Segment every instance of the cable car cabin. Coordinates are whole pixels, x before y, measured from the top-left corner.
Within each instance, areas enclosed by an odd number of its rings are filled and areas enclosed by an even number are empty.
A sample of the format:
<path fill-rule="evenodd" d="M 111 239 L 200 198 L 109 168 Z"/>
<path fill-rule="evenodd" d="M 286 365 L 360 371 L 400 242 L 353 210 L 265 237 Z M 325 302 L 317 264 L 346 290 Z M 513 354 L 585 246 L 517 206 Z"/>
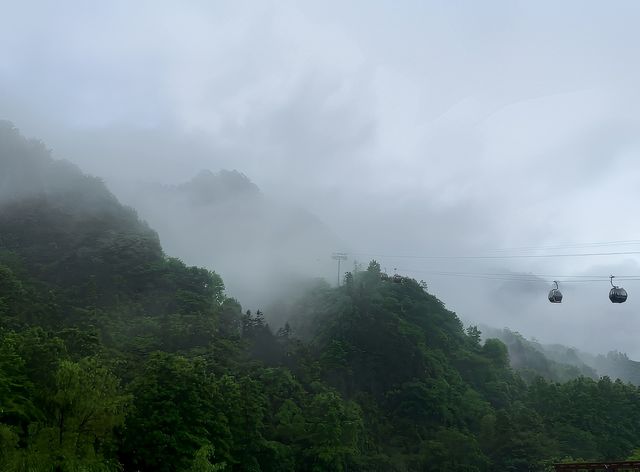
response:
<path fill-rule="evenodd" d="M 610 292 L 609 293 L 609 298 L 612 303 L 624 303 L 627 299 L 627 294 L 626 290 L 620 287 L 614 286 L 616 287 L 611 288 Z"/>
<path fill-rule="evenodd" d="M 613 278 L 616 276 L 610 275 L 610 282 L 612 287 L 609 293 L 609 298 L 612 303 L 624 303 L 627 299 L 627 294 L 626 290 L 613 284 Z"/>
<path fill-rule="evenodd" d="M 397 274 L 396 273 L 393 277 L 393 282 L 396 283 L 402 283 L 403 279 L 403 277 Z"/>
<path fill-rule="evenodd" d="M 554 287 L 550 292 L 549 291 L 548 298 L 551 303 L 561 303 L 562 301 L 563 296 L 561 292 L 559 290 L 557 281 L 554 281 L 555 285 L 555 289 Z"/>
<path fill-rule="evenodd" d="M 553 288 L 549 293 L 548 298 L 551 303 L 561 303 L 562 301 L 563 296 L 561 292 L 557 289 Z"/>

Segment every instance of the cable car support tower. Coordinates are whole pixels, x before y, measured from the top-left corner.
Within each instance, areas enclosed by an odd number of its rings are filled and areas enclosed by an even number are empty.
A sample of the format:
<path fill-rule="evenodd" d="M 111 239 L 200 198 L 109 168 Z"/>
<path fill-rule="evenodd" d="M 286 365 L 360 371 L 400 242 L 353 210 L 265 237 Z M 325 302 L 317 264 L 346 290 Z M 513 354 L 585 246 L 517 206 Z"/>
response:
<path fill-rule="evenodd" d="M 332 255 L 332 259 L 336 260 L 337 262 L 337 268 L 338 272 L 337 281 L 337 285 L 340 286 L 341 276 L 341 261 L 345 261 L 349 258 L 348 257 L 347 253 L 339 252 L 334 252 Z"/>

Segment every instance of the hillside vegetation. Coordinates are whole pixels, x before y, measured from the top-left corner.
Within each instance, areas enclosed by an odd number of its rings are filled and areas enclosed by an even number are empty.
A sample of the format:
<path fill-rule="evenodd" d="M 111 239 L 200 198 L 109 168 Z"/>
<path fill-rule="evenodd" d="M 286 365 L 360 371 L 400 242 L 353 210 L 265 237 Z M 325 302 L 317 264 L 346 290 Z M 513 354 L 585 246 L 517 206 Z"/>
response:
<path fill-rule="evenodd" d="M 606 378 L 579 377 L 561 384 L 538 377 L 525 380 L 510 367 L 507 346 L 495 338 L 482 342 L 478 328 L 466 327 L 415 279 L 386 279 L 374 260 L 365 271 L 347 273 L 339 289 L 320 283 L 274 315 L 291 320 L 274 334 L 261 312 L 243 312 L 238 302 L 225 295 L 223 282 L 215 272 L 185 265 L 163 253 L 156 235 L 131 209 L 121 206 L 98 179 L 86 176 L 71 164 L 53 160 L 42 144 L 24 139 L 9 123 L 0 127 L 0 471 L 143 471 L 147 472 L 262 471 L 536 471 L 561 458 L 608 459 L 628 457 L 640 444 L 640 391 L 634 386 Z"/>

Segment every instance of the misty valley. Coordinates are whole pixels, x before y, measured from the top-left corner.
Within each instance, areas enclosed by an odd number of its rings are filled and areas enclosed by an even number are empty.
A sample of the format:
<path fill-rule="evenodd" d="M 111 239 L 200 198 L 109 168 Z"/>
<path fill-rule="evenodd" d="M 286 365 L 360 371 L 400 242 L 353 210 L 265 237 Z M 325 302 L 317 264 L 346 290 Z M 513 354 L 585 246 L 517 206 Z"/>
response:
<path fill-rule="evenodd" d="M 558 462 L 640 459 L 640 364 L 619 351 L 597 355 L 566 346 L 529 339 L 512 330 L 463 323 L 424 283 L 399 273 L 391 278 L 375 259 L 347 268 L 335 278 L 309 276 L 308 266 L 321 274 L 335 269 L 329 254 L 342 242 L 314 215 L 270 201 L 246 176 L 234 171 L 202 172 L 189 182 L 172 186 L 151 184 L 119 189 L 117 198 L 99 177 L 89 176 L 67 161 L 54 159 L 44 143 L 24 137 L 10 122 L 0 123 L 0 471 L 133 471 L 158 472 L 257 471 L 548 471 Z M 235 298 L 229 295 L 215 262 L 229 277 Z M 189 235 L 190 244 L 181 244 L 177 234 Z"/>

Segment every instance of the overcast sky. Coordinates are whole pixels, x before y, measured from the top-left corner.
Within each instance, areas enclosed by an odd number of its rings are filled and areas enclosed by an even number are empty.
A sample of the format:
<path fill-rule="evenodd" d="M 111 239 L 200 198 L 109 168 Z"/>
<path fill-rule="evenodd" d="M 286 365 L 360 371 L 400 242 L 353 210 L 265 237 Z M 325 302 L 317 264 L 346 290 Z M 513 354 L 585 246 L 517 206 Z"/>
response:
<path fill-rule="evenodd" d="M 42 138 L 58 158 L 67 158 L 111 183 L 140 180 L 179 184 L 203 169 L 236 169 L 248 175 L 268 196 L 311 210 L 345 241 L 347 251 L 388 255 L 485 255 L 489 249 L 640 239 L 640 223 L 635 205 L 640 201 L 640 60 L 640 3 L 636 1 L 419 1 L 225 2 L 203 1 L 0 1 L 0 118 L 11 120 L 26 135 Z M 629 303 L 615 307 L 607 300 L 608 284 L 566 284 L 564 304 L 555 307 L 546 301 L 547 284 L 526 284 L 433 275 L 427 271 L 501 273 L 508 271 L 555 275 L 609 274 L 640 275 L 637 255 L 465 261 L 378 257 L 384 265 L 427 280 L 432 291 L 465 320 L 507 326 L 544 341 L 564 342 L 591 351 L 623 350 L 640 359 L 640 282 L 628 281 Z M 597 252 L 640 250 L 640 245 L 599 247 Z M 592 248 L 563 248 L 555 253 L 592 252 Z"/>

